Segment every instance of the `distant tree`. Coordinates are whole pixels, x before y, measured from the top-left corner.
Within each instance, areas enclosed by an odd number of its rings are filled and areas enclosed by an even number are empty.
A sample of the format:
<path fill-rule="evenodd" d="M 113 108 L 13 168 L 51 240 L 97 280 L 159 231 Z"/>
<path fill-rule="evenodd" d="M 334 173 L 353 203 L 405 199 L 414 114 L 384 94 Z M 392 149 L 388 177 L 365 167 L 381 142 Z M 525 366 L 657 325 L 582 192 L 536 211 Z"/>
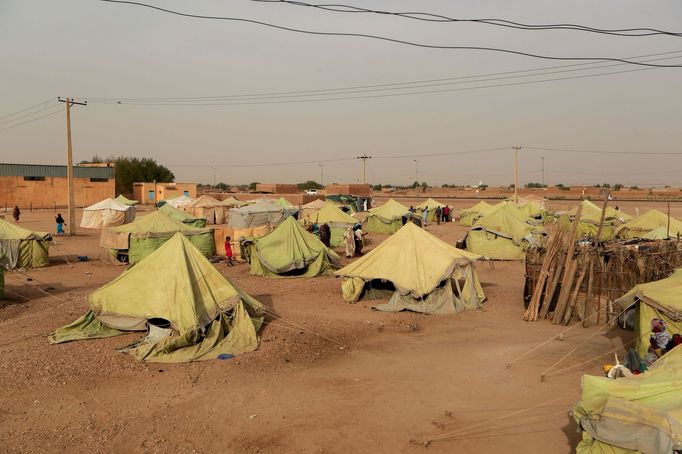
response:
<path fill-rule="evenodd" d="M 423 182 L 422 182 L 420 186 L 423 188 L 427 188 L 428 186 L 427 182 L 425 181 Z"/>
<path fill-rule="evenodd" d="M 259 182 L 251 182 L 250 184 L 249 182 L 248 189 L 250 191 L 255 191 L 256 189 L 257 184 L 259 184 Z"/>
<path fill-rule="evenodd" d="M 543 188 L 547 186 L 540 183 L 533 182 L 525 185 L 526 188 Z"/>
<path fill-rule="evenodd" d="M 410 186 L 411 189 L 414 189 L 419 186 L 419 182 L 418 181 L 414 181 Z"/>
<path fill-rule="evenodd" d="M 383 188 L 382 184 L 375 184 L 377 185 L 373 185 L 372 188 L 375 191 L 381 191 Z"/>
<path fill-rule="evenodd" d="M 308 181 L 302 183 L 298 183 L 297 186 L 300 191 L 302 191 L 312 189 L 322 189 L 325 187 L 324 186 L 312 180 L 308 180 Z"/>
<path fill-rule="evenodd" d="M 221 182 L 216 185 L 216 189 L 223 191 L 228 191 L 230 188 L 231 187 L 227 184 Z"/>
<path fill-rule="evenodd" d="M 629 189 L 634 190 L 639 190 L 639 187 L 635 185 L 629 187 L 631 188 Z"/>
<path fill-rule="evenodd" d="M 79 162 L 79 164 L 88 164 L 103 163 L 106 161 L 98 155 L 94 155 L 90 160 L 84 160 Z"/>
<path fill-rule="evenodd" d="M 142 158 L 121 156 L 116 158 L 110 157 L 105 160 L 108 162 L 113 162 L 115 166 L 116 192 L 120 194 L 132 194 L 133 190 L 133 183 L 138 182 L 173 182 L 175 178 L 174 174 L 166 167 L 157 163 L 153 158 Z M 94 158 L 95 156 L 91 162 L 96 162 Z"/>
<path fill-rule="evenodd" d="M 568 191 L 572 188 L 570 186 L 566 186 L 560 183 L 555 186 L 555 187 L 561 190 Z"/>
<path fill-rule="evenodd" d="M 614 191 L 620 191 L 624 186 L 622 184 L 618 183 L 616 185 L 615 183 L 613 187 Z"/>

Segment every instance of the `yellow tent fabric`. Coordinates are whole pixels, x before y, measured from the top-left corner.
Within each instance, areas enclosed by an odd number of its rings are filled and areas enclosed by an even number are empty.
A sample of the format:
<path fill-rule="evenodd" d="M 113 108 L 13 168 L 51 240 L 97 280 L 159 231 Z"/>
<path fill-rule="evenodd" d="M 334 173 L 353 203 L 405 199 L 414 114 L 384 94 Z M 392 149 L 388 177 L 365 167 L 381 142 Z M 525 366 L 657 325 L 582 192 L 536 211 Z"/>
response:
<path fill-rule="evenodd" d="M 669 220 L 667 215 L 658 210 L 652 209 L 636 218 L 625 223 L 617 228 L 615 232 L 617 237 L 622 239 L 645 238 L 647 234 L 659 228 L 663 229 L 663 235 L 672 238 L 682 235 L 682 221 L 672 217 Z M 669 235 L 667 235 L 668 221 L 670 222 L 670 226 Z"/>
<path fill-rule="evenodd" d="M 86 228 L 100 229 L 105 227 L 122 225 L 132 222 L 135 218 L 136 208 L 130 204 L 125 204 L 115 199 L 108 198 L 83 209 L 82 218 L 80 226 Z"/>
<path fill-rule="evenodd" d="M 327 202 L 321 199 L 317 199 L 313 201 L 308 203 L 301 206 L 298 217 L 299 221 L 310 224 L 315 222 L 315 216 L 319 210 L 323 208 Z"/>
<path fill-rule="evenodd" d="M 258 347 L 257 333 L 261 325 L 265 306 L 236 287 L 226 278 L 181 234 L 177 233 L 145 260 L 131 267 L 114 280 L 89 295 L 89 312 L 79 320 L 55 331 L 50 337 L 51 343 L 112 336 L 132 331 L 146 330 L 150 322 L 161 320 L 170 324 L 170 334 L 159 339 L 147 338 L 130 346 L 126 351 L 143 361 L 162 362 L 183 362 L 216 358 L 220 354 L 238 354 L 254 350 Z"/>
<path fill-rule="evenodd" d="M 49 262 L 49 242 L 53 238 L 46 232 L 35 232 L 28 230 L 6 221 L 0 218 L 0 264 L 9 270 L 20 269 L 34 268 L 47 266 Z"/>
<path fill-rule="evenodd" d="M 239 207 L 244 206 L 250 204 L 247 202 L 238 200 L 238 199 L 233 196 L 230 196 L 230 197 L 222 201 L 222 204 L 227 206 L 230 207 Z"/>
<path fill-rule="evenodd" d="M 120 203 L 131 206 L 134 206 L 140 203 L 136 200 L 133 200 L 129 199 L 120 193 L 114 200 Z"/>
<path fill-rule="evenodd" d="M 583 207 L 577 229 L 577 234 L 578 238 L 591 238 L 596 236 L 601 219 L 602 209 L 589 200 L 584 200 L 579 204 Z M 605 241 L 612 240 L 615 236 L 615 230 L 617 226 L 632 219 L 632 217 L 626 213 L 607 205 L 600 241 Z M 576 207 L 567 213 L 561 216 L 558 223 L 563 227 L 568 227 L 568 226 L 577 213 L 578 207 Z"/>
<path fill-rule="evenodd" d="M 494 207 L 485 201 L 481 201 L 473 206 L 467 209 L 462 210 L 460 214 L 460 225 L 467 226 L 473 226 L 477 219 L 482 216 Z"/>
<path fill-rule="evenodd" d="M 205 218 L 208 224 L 222 224 L 227 222 L 228 207 L 216 199 L 207 195 L 203 195 L 194 201 L 188 208 L 189 212 L 196 218 Z"/>
<path fill-rule="evenodd" d="M 419 205 L 415 206 L 416 213 L 421 216 L 425 208 L 427 211 L 427 222 L 434 222 L 436 218 L 436 209 L 439 207 L 443 209 L 446 205 L 433 199 L 429 197 L 428 199 Z"/>
<path fill-rule="evenodd" d="M 542 234 L 543 230 L 532 226 L 525 221 L 526 217 L 512 202 L 503 202 L 496 206 L 485 215 L 478 219 L 465 238 L 467 251 L 492 259 L 507 260 L 523 260 L 525 256 L 525 250 L 534 245 L 538 240 L 537 236 Z"/>
<path fill-rule="evenodd" d="M 649 344 L 650 321 L 655 318 L 660 318 L 665 321 L 670 334 L 682 334 L 682 290 L 682 269 L 677 269 L 667 278 L 635 286 L 631 290 L 615 301 L 622 311 L 637 304 L 637 322 L 635 327 L 636 349 L 641 356 L 646 355 Z"/>
<path fill-rule="evenodd" d="M 402 217 L 407 216 L 409 212 L 409 208 L 390 198 L 385 204 L 368 210 L 368 214 L 364 220 L 365 230 L 370 233 L 392 234 L 399 230 L 402 226 Z"/>
<path fill-rule="evenodd" d="M 387 281 L 392 285 L 389 303 L 377 306 L 377 309 L 393 311 L 405 309 L 428 313 L 449 313 L 458 312 L 479 307 L 485 297 L 475 272 L 474 262 L 481 257 L 456 248 L 444 242 L 412 223 L 408 223 L 393 235 L 367 254 L 334 274 L 343 277 L 342 288 L 344 299 L 350 303 L 356 302 L 364 296 L 372 296 L 372 286 L 380 286 Z M 460 288 L 459 279 L 464 279 L 464 283 Z M 453 293 L 453 286 L 457 291 Z"/>
<path fill-rule="evenodd" d="M 581 401 L 573 408 L 572 415 L 583 431 L 582 440 L 576 449 L 576 454 L 600 454 L 604 453 L 621 454 L 639 453 L 654 454 L 670 454 L 682 450 L 682 439 L 679 435 L 682 431 L 682 357 L 682 348 L 678 347 L 663 355 L 646 373 L 623 378 L 613 379 L 588 375 L 583 376 Z"/>
<path fill-rule="evenodd" d="M 324 203 L 326 204 L 311 217 L 312 222 L 317 222 L 319 225 L 328 224 L 331 231 L 330 245 L 333 247 L 341 247 L 344 243 L 344 235 L 346 228 L 359 222 L 359 220 L 341 210 L 336 204 L 330 203 Z"/>

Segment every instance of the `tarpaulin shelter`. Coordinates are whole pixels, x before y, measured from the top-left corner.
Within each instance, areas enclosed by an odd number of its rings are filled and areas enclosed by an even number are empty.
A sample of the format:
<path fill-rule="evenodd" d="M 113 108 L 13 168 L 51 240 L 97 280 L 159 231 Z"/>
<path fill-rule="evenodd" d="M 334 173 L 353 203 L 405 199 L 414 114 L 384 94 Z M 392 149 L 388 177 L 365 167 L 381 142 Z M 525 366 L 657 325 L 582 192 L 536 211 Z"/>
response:
<path fill-rule="evenodd" d="M 467 209 L 463 209 L 460 214 L 460 225 L 467 226 L 473 226 L 476 221 L 482 216 L 494 207 L 485 201 L 480 201 L 473 206 Z"/>
<path fill-rule="evenodd" d="M 421 204 L 415 206 L 416 213 L 421 217 L 424 209 L 428 210 L 427 211 L 427 222 L 434 222 L 436 219 L 436 211 L 438 207 L 444 208 L 446 205 L 433 199 L 434 198 L 429 198 Z"/>
<path fill-rule="evenodd" d="M 584 375 L 582 379 L 582 388 L 581 399 L 572 410 L 572 415 L 582 431 L 582 439 L 576 448 L 576 454 L 672 454 L 682 451 L 682 379 L 682 348 L 676 347 L 657 360 L 645 373 L 614 379 L 601 376 Z"/>
<path fill-rule="evenodd" d="M 538 243 L 538 235 L 544 233 L 542 229 L 532 226 L 525 221 L 526 217 L 512 202 L 505 202 L 500 204 L 476 221 L 475 225 L 470 229 L 465 238 L 466 250 L 489 259 L 512 260 L 524 260 L 526 250 Z"/>
<path fill-rule="evenodd" d="M 273 228 L 280 224 L 287 216 L 285 209 L 281 206 L 270 199 L 260 199 L 252 204 L 238 208 L 233 208 L 229 210 L 229 227 L 233 229 L 234 233 L 234 238 L 238 239 L 242 237 L 247 238 L 261 236 L 271 232 Z"/>
<path fill-rule="evenodd" d="M 218 271 L 182 233 L 177 233 L 144 260 L 128 269 L 117 278 L 89 295 L 89 310 L 84 316 L 70 324 L 56 330 L 49 338 L 51 343 L 110 337 L 134 331 L 149 331 L 147 336 L 123 350 L 142 361 L 157 362 L 184 362 L 213 359 L 221 355 L 235 355 L 255 350 L 259 346 L 258 332 L 262 325 L 265 308 L 261 303 L 238 288 Z"/>
<path fill-rule="evenodd" d="M 649 344 L 649 336 L 645 336 L 651 330 L 651 320 L 655 318 L 663 319 L 666 323 L 667 331 L 671 334 L 682 334 L 682 269 L 677 269 L 667 278 L 643 284 L 637 285 L 615 302 L 620 312 L 632 307 L 636 308 L 635 335 L 637 352 L 642 356 L 646 355 Z"/>
<path fill-rule="evenodd" d="M 658 232 L 655 236 L 669 237 L 672 238 L 682 235 L 682 221 L 667 215 L 656 209 L 652 209 L 641 215 L 617 227 L 615 231 L 616 236 L 622 239 L 645 238 L 646 235 L 657 229 L 662 229 L 662 232 Z"/>
<path fill-rule="evenodd" d="M 371 197 L 350 195 L 346 194 L 327 194 L 325 197 L 327 201 L 331 201 L 342 205 L 350 207 L 354 212 L 360 212 L 365 211 L 365 205 L 368 209 L 373 205 L 373 201 Z"/>
<path fill-rule="evenodd" d="M 276 198 L 275 203 L 276 203 L 283 207 L 287 216 L 297 216 L 298 212 L 299 212 L 299 208 L 292 204 L 287 200 L 283 197 L 281 197 L 277 199 Z"/>
<path fill-rule="evenodd" d="M 409 208 L 390 198 L 386 203 L 376 208 L 369 209 L 367 215 L 364 220 L 365 228 L 366 232 L 374 233 L 391 234 L 397 232 L 402 226 L 402 218 L 409 215 Z"/>
<path fill-rule="evenodd" d="M 177 233 L 181 232 L 205 256 L 215 256 L 214 234 L 212 229 L 204 228 L 198 228 L 185 224 L 166 215 L 162 212 L 157 211 L 148 215 L 140 217 L 130 224 L 103 229 L 100 240 L 100 246 L 105 250 L 104 258 L 119 262 L 126 259 L 132 264 L 141 260 L 157 249 Z"/>
<path fill-rule="evenodd" d="M 298 219 L 305 223 L 314 223 L 315 215 L 324 207 L 327 202 L 321 199 L 317 199 L 301 206 L 299 213 Z"/>
<path fill-rule="evenodd" d="M 117 202 L 124 204 L 124 205 L 133 206 L 137 205 L 139 202 L 136 200 L 131 200 L 121 194 L 119 194 L 114 200 Z"/>
<path fill-rule="evenodd" d="M 186 195 L 182 195 L 175 198 L 165 200 L 166 204 L 167 204 L 175 208 L 184 210 L 188 210 L 190 206 L 194 203 L 194 199 L 193 199 Z"/>
<path fill-rule="evenodd" d="M 0 220 L 0 260 L 0 265 L 9 270 L 43 267 L 49 263 L 49 242 L 53 239 L 47 232 L 35 232 L 25 229 L 1 219 Z"/>
<path fill-rule="evenodd" d="M 188 207 L 187 211 L 192 214 L 196 218 L 203 218 L 207 220 L 207 224 L 223 224 L 227 222 L 228 207 L 212 197 L 207 195 L 203 195 L 197 199 Z"/>
<path fill-rule="evenodd" d="M 168 204 L 164 204 L 157 210 L 160 212 L 171 218 L 193 227 L 202 228 L 206 227 L 207 220 L 203 218 L 197 218 L 187 213 L 175 208 Z"/>
<path fill-rule="evenodd" d="M 456 248 L 446 243 L 412 223 L 408 223 L 393 235 L 364 256 L 334 273 L 343 277 L 342 284 L 343 298 L 351 304 L 361 299 L 375 299 L 390 296 L 388 303 L 376 306 L 376 309 L 386 311 L 399 311 L 405 309 L 425 313 L 452 313 L 479 308 L 485 297 L 475 271 L 474 262 L 481 257 Z"/>
<path fill-rule="evenodd" d="M 602 209 L 589 200 L 584 200 L 580 203 L 582 210 L 577 229 L 577 238 L 592 238 L 596 236 L 602 216 Z M 607 205 L 600 241 L 605 241 L 612 240 L 615 236 L 615 229 L 620 225 L 633 219 L 633 217 L 621 211 Z M 562 227 L 567 227 L 577 214 L 578 207 L 575 208 L 560 216 L 559 223 Z"/>
<path fill-rule="evenodd" d="M 135 218 L 136 210 L 134 206 L 121 203 L 111 198 L 108 198 L 83 209 L 82 218 L 80 226 L 86 228 L 100 229 L 106 227 L 113 226 L 117 226 L 133 222 Z"/>
<path fill-rule="evenodd" d="M 250 262 L 252 274 L 267 277 L 312 277 L 330 273 L 334 268 L 338 268 L 340 259 L 336 253 L 324 245 L 317 236 L 308 232 L 293 218 L 289 217 L 270 233 L 262 237 L 248 240 L 245 245 L 248 252 L 246 259 Z"/>
<path fill-rule="evenodd" d="M 327 202 L 316 214 L 312 215 L 312 222 L 316 222 L 320 226 L 324 224 L 329 225 L 331 233 L 330 245 L 333 247 L 338 247 L 344 245 L 344 234 L 348 227 L 358 223 L 359 220 L 341 210 L 335 204 Z"/>
<path fill-rule="evenodd" d="M 238 207 L 244 206 L 249 204 L 249 202 L 239 200 L 233 196 L 231 196 L 221 202 L 224 205 L 228 206 L 229 208 Z"/>

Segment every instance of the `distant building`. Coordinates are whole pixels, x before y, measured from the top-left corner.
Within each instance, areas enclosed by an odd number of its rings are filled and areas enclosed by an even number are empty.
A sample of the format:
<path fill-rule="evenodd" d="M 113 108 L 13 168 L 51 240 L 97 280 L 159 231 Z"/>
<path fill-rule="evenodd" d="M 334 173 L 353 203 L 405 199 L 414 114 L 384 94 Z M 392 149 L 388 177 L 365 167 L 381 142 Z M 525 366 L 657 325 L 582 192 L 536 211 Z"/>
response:
<path fill-rule="evenodd" d="M 257 183 L 256 186 L 255 192 L 259 193 L 280 194 L 295 194 L 299 192 L 297 185 L 293 184 L 277 184 Z"/>
<path fill-rule="evenodd" d="M 20 208 L 65 208 L 68 203 L 67 166 L 51 165 L 18 164 L 0 163 L 0 207 L 12 207 L 17 204 Z M 103 164 L 98 166 L 74 166 L 74 202 L 77 207 L 88 206 L 109 197 L 115 197 L 115 184 L 114 169 L 112 165 Z"/>
<path fill-rule="evenodd" d="M 371 192 L 371 187 L 367 184 L 330 184 L 325 187 L 325 193 L 329 195 L 334 194 L 339 194 L 361 196 L 366 197 L 370 196 Z"/>
<path fill-rule="evenodd" d="M 137 182 L 133 184 L 133 198 L 143 204 L 151 205 L 159 201 L 170 199 L 185 195 L 193 199 L 197 199 L 197 187 L 196 183 L 165 183 L 143 182 Z"/>

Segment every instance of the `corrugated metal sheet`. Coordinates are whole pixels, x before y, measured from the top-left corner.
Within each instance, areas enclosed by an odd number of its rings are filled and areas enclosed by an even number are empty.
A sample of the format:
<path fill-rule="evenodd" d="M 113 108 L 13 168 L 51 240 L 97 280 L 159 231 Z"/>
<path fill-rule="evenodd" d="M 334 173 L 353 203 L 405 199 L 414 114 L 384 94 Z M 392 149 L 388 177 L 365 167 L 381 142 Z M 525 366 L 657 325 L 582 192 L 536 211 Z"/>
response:
<path fill-rule="evenodd" d="M 0 163 L 0 176 L 14 176 L 37 177 L 59 177 L 66 178 L 67 174 L 67 166 L 51 165 L 15 164 Z M 114 172 L 114 168 L 110 167 L 90 167 L 74 166 L 74 177 L 79 178 L 113 178 Z"/>

